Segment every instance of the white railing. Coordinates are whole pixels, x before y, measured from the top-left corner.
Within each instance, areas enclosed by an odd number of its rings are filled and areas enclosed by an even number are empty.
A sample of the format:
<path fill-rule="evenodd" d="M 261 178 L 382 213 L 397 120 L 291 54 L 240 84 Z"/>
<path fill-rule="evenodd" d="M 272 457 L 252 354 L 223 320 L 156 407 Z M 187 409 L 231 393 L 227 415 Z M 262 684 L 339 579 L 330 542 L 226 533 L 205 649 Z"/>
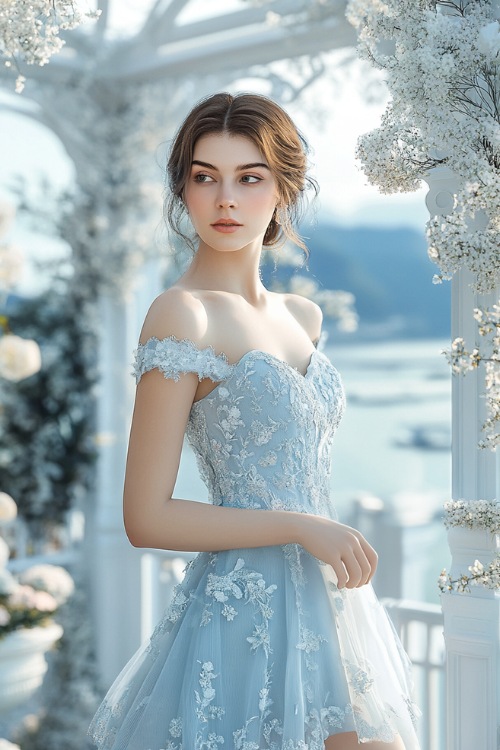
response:
<path fill-rule="evenodd" d="M 415 699 L 422 712 L 422 716 L 419 722 L 419 734 L 422 750 L 444 750 L 446 745 L 445 686 L 445 674 L 444 665 L 445 647 L 443 635 L 443 617 L 440 605 L 403 600 L 383 599 L 383 603 L 395 626 L 404 647 L 412 662 L 415 685 Z"/>

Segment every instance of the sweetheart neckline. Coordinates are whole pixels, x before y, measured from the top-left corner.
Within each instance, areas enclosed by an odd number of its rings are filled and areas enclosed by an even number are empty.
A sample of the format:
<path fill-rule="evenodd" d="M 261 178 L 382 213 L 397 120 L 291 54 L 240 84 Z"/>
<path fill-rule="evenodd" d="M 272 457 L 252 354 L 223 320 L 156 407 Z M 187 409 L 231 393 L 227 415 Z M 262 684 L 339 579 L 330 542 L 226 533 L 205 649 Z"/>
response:
<path fill-rule="evenodd" d="M 256 354 L 262 355 L 268 357 L 289 369 L 296 372 L 299 376 L 305 379 L 312 364 L 313 359 L 315 355 L 320 353 L 316 348 L 311 352 L 309 360 L 304 373 L 300 372 L 298 368 L 278 356 L 263 350 L 256 348 L 246 351 L 240 358 L 234 362 L 229 362 L 227 355 L 223 352 L 216 352 L 213 346 L 209 345 L 201 347 L 192 340 L 188 338 L 179 339 L 174 334 L 160 339 L 155 336 L 148 338 L 144 344 L 139 343 L 138 348 L 145 347 L 148 343 L 152 341 L 160 343 L 164 341 L 174 341 L 177 343 L 185 343 L 191 345 L 198 353 L 210 352 L 214 357 L 223 361 L 228 367 L 235 368 L 246 359 L 249 355 Z"/>
<path fill-rule="evenodd" d="M 209 399 L 213 395 L 215 396 L 220 387 L 227 383 L 233 375 L 237 367 L 241 364 L 251 355 L 260 355 L 259 358 L 265 360 L 267 359 L 279 364 L 286 370 L 296 374 L 302 381 L 307 381 L 316 355 L 321 353 L 315 348 L 312 352 L 304 374 L 288 362 L 274 355 L 259 349 L 252 349 L 243 354 L 235 363 L 228 363 L 226 357 L 226 363 L 231 369 L 230 374 L 225 378 L 221 380 L 204 396 L 192 403 L 193 407 Z"/>
<path fill-rule="evenodd" d="M 259 355 L 263 358 L 267 357 L 276 362 L 297 373 L 301 377 L 305 379 L 306 378 L 311 367 L 314 356 L 317 352 L 315 348 L 311 353 L 306 368 L 305 372 L 303 373 L 296 367 L 285 360 L 275 355 L 260 349 L 251 349 L 243 354 L 236 362 L 232 363 L 227 361 L 227 356 L 224 355 L 226 362 L 230 367 L 234 368 L 244 361 L 248 357 L 251 355 Z"/>

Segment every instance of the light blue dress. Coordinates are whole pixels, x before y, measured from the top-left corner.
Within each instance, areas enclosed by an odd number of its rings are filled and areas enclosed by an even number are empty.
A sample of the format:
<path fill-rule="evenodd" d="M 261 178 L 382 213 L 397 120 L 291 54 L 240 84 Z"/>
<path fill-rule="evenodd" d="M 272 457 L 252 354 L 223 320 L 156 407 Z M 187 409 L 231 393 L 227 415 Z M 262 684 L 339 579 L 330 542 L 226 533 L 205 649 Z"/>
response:
<path fill-rule="evenodd" d="M 407 750 L 419 749 L 414 727 L 417 710 L 411 700 L 410 664 L 386 614 L 369 585 L 353 590 L 338 590 L 333 570 L 296 544 L 200 553 L 187 566 L 185 577 L 175 590 L 173 600 L 150 638 L 116 679 L 88 729 L 100 750 L 324 750 L 324 739 L 340 732 L 356 731 L 360 742 L 375 740 L 390 742 L 399 732 Z M 161 340 L 151 338 L 135 352 L 136 381 L 156 367 L 168 378 L 176 380 L 189 371 L 219 384 L 210 394 L 193 404 L 186 431 L 213 504 L 247 509 L 290 510 L 336 518 L 330 495 L 331 445 L 346 403 L 339 374 L 324 354 L 314 350 L 305 376 L 275 356 L 253 349 L 234 364 L 211 348 L 198 349 L 192 342 L 171 337 Z"/>

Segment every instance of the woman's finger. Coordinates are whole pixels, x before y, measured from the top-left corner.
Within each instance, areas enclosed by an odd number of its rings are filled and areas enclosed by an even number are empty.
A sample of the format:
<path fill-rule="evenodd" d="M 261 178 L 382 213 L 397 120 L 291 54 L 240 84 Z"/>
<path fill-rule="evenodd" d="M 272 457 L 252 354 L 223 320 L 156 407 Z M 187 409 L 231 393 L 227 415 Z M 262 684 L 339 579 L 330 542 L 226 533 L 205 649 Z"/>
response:
<path fill-rule="evenodd" d="M 348 579 L 346 587 L 351 589 L 359 586 L 363 576 L 362 568 L 353 550 L 350 550 L 344 554 L 342 560 L 347 571 Z"/>

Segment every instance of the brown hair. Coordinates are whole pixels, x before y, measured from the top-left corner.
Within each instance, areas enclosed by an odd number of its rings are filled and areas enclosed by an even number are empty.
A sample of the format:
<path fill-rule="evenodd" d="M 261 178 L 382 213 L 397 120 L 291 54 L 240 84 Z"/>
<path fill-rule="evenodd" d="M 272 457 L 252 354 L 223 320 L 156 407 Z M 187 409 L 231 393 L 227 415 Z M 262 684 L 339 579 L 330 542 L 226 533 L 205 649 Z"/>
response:
<path fill-rule="evenodd" d="M 193 241 L 182 230 L 182 221 L 186 214 L 183 198 L 183 192 L 191 171 L 194 148 L 198 139 L 204 135 L 220 133 L 246 137 L 254 143 L 266 159 L 277 185 L 280 203 L 267 228 L 263 242 L 264 246 L 280 246 L 287 238 L 308 252 L 306 247 L 296 228 L 302 213 L 304 191 L 310 186 L 316 195 L 318 191 L 317 182 L 307 175 L 307 143 L 285 111 L 269 98 L 254 94 L 242 94 L 234 96 L 228 93 L 218 93 L 202 100 L 191 110 L 175 136 L 170 152 L 167 165 L 167 178 L 170 191 L 164 202 L 165 217 L 173 232 L 184 239 L 194 251 Z"/>

